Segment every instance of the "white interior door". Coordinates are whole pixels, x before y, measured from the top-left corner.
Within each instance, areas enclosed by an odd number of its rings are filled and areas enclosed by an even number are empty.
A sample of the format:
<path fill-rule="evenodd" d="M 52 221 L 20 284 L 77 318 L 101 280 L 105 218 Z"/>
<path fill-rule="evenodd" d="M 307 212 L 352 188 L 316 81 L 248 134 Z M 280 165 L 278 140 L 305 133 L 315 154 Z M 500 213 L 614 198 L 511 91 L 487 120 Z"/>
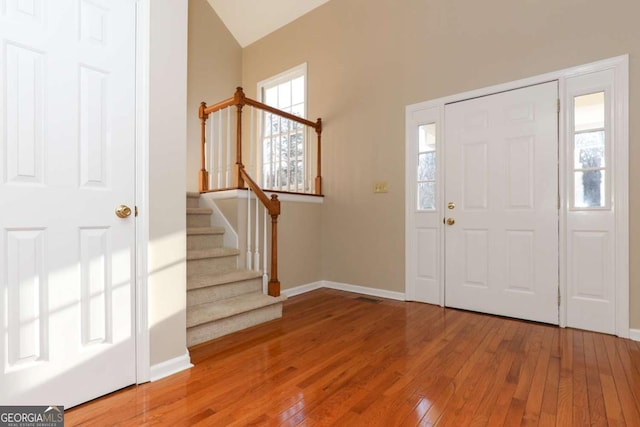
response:
<path fill-rule="evenodd" d="M 447 105 L 445 109 L 445 214 L 452 224 L 445 225 L 445 305 L 465 309 L 556 324 L 558 319 L 558 144 L 557 81 Z"/>
<path fill-rule="evenodd" d="M 134 217 L 118 218 L 114 211 L 120 205 L 134 206 L 135 65 L 135 0 L 4 0 L 0 9 L 0 37 L 2 45 L 0 71 L 2 148 L 0 152 L 0 319 L 3 328 L 0 343 L 0 403 L 5 404 L 74 405 L 135 383 L 135 344 L 133 275 Z"/>

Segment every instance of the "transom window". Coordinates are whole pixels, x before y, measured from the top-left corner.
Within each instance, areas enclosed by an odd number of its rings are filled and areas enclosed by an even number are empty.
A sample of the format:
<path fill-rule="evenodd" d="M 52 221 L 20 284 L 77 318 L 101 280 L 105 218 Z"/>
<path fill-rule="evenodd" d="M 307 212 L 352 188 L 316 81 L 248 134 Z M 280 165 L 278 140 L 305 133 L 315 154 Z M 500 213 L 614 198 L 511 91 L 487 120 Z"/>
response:
<path fill-rule="evenodd" d="M 270 113 L 264 112 L 262 118 L 261 164 L 262 170 L 262 184 L 264 188 L 286 191 L 304 192 L 306 170 L 306 131 L 301 124 Z M 259 83 L 259 92 L 262 102 L 268 105 L 300 117 L 306 117 L 306 64 L 302 64 L 277 76 Z"/>

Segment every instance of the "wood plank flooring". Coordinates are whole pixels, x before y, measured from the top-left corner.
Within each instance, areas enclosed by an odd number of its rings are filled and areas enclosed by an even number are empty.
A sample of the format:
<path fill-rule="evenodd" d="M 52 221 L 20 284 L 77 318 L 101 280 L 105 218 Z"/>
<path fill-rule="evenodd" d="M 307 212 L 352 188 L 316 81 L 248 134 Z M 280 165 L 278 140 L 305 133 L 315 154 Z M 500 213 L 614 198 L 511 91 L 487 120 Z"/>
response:
<path fill-rule="evenodd" d="M 419 304 L 385 300 L 377 303 L 346 292 L 322 289 L 292 298 L 285 303 L 284 318 L 189 349 L 195 368 L 153 383 L 131 387 L 65 412 L 66 425 L 275 426 L 518 426 L 607 426 L 640 426 L 640 343 L 611 336 Z"/>

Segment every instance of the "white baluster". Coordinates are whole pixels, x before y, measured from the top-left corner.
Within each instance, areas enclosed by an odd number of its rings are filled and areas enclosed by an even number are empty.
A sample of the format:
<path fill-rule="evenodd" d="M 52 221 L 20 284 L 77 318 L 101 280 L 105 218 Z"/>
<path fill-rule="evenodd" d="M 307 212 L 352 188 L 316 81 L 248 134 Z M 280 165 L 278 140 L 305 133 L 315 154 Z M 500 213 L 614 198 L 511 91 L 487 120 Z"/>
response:
<path fill-rule="evenodd" d="M 209 143 L 207 148 L 206 146 L 205 160 L 205 164 L 209 172 L 208 179 L 208 188 L 210 189 L 214 188 L 214 175 L 215 171 L 214 164 L 214 156 L 213 156 L 215 144 L 215 113 L 211 114 L 211 119 L 209 123 L 209 137 L 208 139 Z"/>
<path fill-rule="evenodd" d="M 296 132 L 294 133 L 294 137 L 296 140 L 296 144 L 295 144 L 293 149 L 295 150 L 296 155 L 296 159 L 295 166 L 293 169 L 293 186 L 294 190 L 292 190 L 298 192 L 298 161 L 300 158 L 300 156 L 298 152 L 298 135 L 301 135 L 299 131 L 296 128 Z"/>
<path fill-rule="evenodd" d="M 263 269 L 263 293 L 268 293 L 268 283 L 267 250 L 267 211 L 266 206 L 263 210 Z"/>
<path fill-rule="evenodd" d="M 270 188 L 276 188 L 275 160 L 276 158 L 275 138 L 273 132 L 273 126 L 271 126 L 270 140 L 271 142 L 270 147 L 271 145 L 270 156 L 270 168 L 271 166 L 270 172 L 274 180 L 270 184 Z M 272 125 L 274 119 L 276 115 L 270 114 L 270 120 Z"/>
<path fill-rule="evenodd" d="M 246 246 L 247 244 L 246 262 L 246 266 L 247 270 L 252 270 L 252 262 L 251 239 L 251 198 L 252 192 L 250 188 L 248 188 L 247 193 L 247 239 Z"/>
<path fill-rule="evenodd" d="M 231 188 L 231 113 L 232 107 L 227 107 L 227 135 L 226 158 L 226 167 L 225 188 Z"/>
<path fill-rule="evenodd" d="M 279 127 L 278 138 L 278 150 L 276 151 L 277 159 L 277 164 L 278 172 L 276 176 L 277 177 L 276 184 L 276 188 L 282 191 L 282 175 L 281 171 L 282 163 L 282 141 L 283 137 L 282 128 L 282 120 L 280 116 L 278 116 Z"/>
<path fill-rule="evenodd" d="M 306 129 L 306 134 L 305 147 L 308 148 L 307 155 L 305 159 L 306 169 L 305 179 L 307 181 L 305 185 L 306 191 L 313 194 L 315 188 L 314 169 L 315 162 L 314 157 L 317 156 L 317 147 L 316 150 L 311 150 L 313 134 L 312 128 L 308 127 Z M 311 154 L 313 151 L 314 155 Z"/>
<path fill-rule="evenodd" d="M 259 241 L 259 208 L 260 204 L 256 194 L 255 201 L 255 234 L 254 253 L 253 262 L 254 260 L 253 270 L 259 271 L 260 267 L 259 266 L 260 262 Z"/>
<path fill-rule="evenodd" d="M 287 190 L 291 192 L 291 183 L 292 179 L 291 174 L 292 173 L 291 168 L 291 159 L 292 161 L 291 154 L 291 127 L 293 123 L 291 120 L 287 119 L 287 125 L 288 123 L 287 130 Z"/>
<path fill-rule="evenodd" d="M 222 188 L 222 180 L 223 176 L 222 175 L 223 171 L 222 160 L 222 148 L 223 144 L 222 135 L 222 115 L 223 113 L 221 109 L 217 114 L 218 116 L 218 143 L 217 141 L 218 147 L 218 155 L 217 161 L 218 165 L 217 170 L 217 175 L 218 183 L 217 187 L 218 189 Z"/>
<path fill-rule="evenodd" d="M 252 173 L 252 176 L 256 177 L 257 168 L 253 169 L 255 165 L 254 160 L 257 154 L 253 152 L 257 149 L 257 145 L 254 139 L 254 109 L 251 105 L 249 110 L 250 118 L 250 124 L 249 147 L 249 151 L 250 155 L 249 162 L 249 169 Z"/>

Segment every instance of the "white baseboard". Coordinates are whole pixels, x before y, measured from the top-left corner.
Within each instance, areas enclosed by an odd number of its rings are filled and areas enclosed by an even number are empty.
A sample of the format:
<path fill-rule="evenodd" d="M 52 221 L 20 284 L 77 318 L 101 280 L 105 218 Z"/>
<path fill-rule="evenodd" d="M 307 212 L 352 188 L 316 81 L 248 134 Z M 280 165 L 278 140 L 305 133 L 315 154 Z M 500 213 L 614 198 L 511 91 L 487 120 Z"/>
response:
<path fill-rule="evenodd" d="M 329 281 L 322 281 L 325 287 L 327 288 L 362 294 L 372 296 L 396 300 L 405 301 L 405 293 L 403 293 L 385 290 L 356 285 L 342 283 Z"/>
<path fill-rule="evenodd" d="M 188 350 L 185 348 L 185 354 L 169 360 L 151 366 L 150 371 L 150 381 L 155 381 L 193 367 L 194 366 L 190 361 L 190 356 Z"/>
<path fill-rule="evenodd" d="M 405 294 L 403 293 L 390 291 L 356 285 L 342 283 L 322 280 L 322 281 L 315 282 L 288 289 L 282 291 L 282 293 L 288 297 L 298 295 L 318 289 L 322 288 L 326 288 L 340 290 L 355 293 L 384 298 L 402 301 L 405 301 Z"/>
<path fill-rule="evenodd" d="M 287 289 L 282 290 L 282 294 L 288 297 L 292 297 L 298 295 L 318 289 L 324 287 L 322 280 L 317 282 L 315 282 L 298 286 L 293 288 Z"/>
<path fill-rule="evenodd" d="M 629 338 L 632 340 L 640 342 L 640 329 L 630 329 L 629 334 Z"/>

